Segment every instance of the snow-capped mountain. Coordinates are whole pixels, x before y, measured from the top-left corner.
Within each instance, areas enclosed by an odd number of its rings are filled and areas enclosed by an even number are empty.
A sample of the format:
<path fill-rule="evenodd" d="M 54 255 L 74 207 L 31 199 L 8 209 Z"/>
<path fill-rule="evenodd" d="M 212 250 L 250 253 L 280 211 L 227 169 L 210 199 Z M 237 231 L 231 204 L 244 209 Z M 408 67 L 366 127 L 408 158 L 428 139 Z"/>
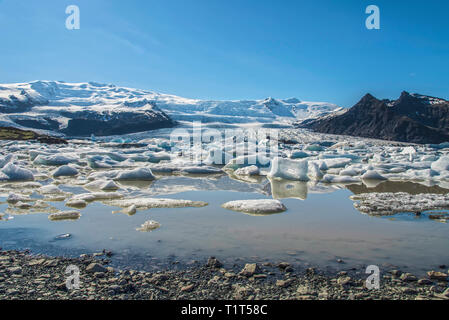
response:
<path fill-rule="evenodd" d="M 295 98 L 280 100 L 270 98 L 263 100 L 209 101 L 183 98 L 178 96 L 91 82 L 87 83 L 68 83 L 60 81 L 35 81 L 28 83 L 0 84 L 0 126 L 15 126 L 61 132 L 70 135 L 87 135 L 91 133 L 105 135 L 145 131 L 157 128 L 173 126 L 174 121 L 193 121 L 231 123 L 250 123 L 254 122 L 267 123 L 279 122 L 286 123 L 323 116 L 340 109 L 335 105 L 329 103 L 300 101 Z"/>

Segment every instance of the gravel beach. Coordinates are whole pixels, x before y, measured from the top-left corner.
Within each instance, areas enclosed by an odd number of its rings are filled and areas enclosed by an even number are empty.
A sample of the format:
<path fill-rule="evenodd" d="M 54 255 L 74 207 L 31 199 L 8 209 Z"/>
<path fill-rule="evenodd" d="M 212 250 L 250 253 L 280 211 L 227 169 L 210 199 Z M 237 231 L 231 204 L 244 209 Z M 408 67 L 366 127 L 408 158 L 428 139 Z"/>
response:
<path fill-rule="evenodd" d="M 27 251 L 0 251 L 0 299 L 5 300 L 150 300 L 204 300 L 209 299 L 232 300 L 416 300 L 449 300 L 447 271 L 429 271 L 426 277 L 420 278 L 408 273 L 403 273 L 398 270 L 392 270 L 380 276 L 380 289 L 368 290 L 365 285 L 366 280 L 352 275 L 350 271 L 341 271 L 334 275 L 325 274 L 315 269 L 294 270 L 288 263 L 243 264 L 237 273 L 235 269 L 227 269 L 214 257 L 183 270 L 165 270 L 154 273 L 131 270 L 117 270 L 108 266 L 110 252 L 105 252 L 103 256 L 83 255 L 79 258 L 68 258 L 33 255 Z M 69 266 L 76 266 L 79 270 L 79 288 L 68 289 L 66 282 L 69 276 L 66 272 Z"/>

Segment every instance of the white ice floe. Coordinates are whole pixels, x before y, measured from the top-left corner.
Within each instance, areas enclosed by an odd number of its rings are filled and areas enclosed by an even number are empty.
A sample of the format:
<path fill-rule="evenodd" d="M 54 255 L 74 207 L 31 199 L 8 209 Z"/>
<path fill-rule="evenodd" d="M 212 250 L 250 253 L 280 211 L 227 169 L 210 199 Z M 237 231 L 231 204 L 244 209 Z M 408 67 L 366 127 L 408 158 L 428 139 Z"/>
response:
<path fill-rule="evenodd" d="M 13 154 L 9 154 L 4 157 L 0 157 L 0 168 L 2 168 L 11 161 L 14 157 L 14 155 Z"/>
<path fill-rule="evenodd" d="M 235 211 L 242 212 L 250 214 L 262 214 L 260 215 L 266 214 L 279 213 L 285 211 L 286 207 L 279 200 L 267 199 L 259 199 L 255 200 L 239 200 L 227 202 L 222 205 L 223 208 Z"/>
<path fill-rule="evenodd" d="M 431 164 L 431 169 L 437 171 L 449 171 L 449 156 L 442 156 L 436 161 Z"/>
<path fill-rule="evenodd" d="M 54 185 L 45 185 L 47 186 L 43 186 L 38 189 L 37 192 L 44 195 L 58 194 L 62 194 L 65 192 L 58 188 L 58 186 Z"/>
<path fill-rule="evenodd" d="M 49 220 L 55 221 L 60 220 L 75 220 L 79 219 L 81 215 L 79 211 L 73 211 L 63 211 L 51 214 L 48 216 Z"/>
<path fill-rule="evenodd" d="M 79 173 L 77 169 L 68 165 L 65 165 L 61 166 L 55 170 L 54 171 L 52 175 L 56 178 L 56 177 L 71 176 L 75 176 Z"/>
<path fill-rule="evenodd" d="M 362 179 L 369 180 L 387 180 L 387 178 L 386 178 L 376 171 L 374 170 L 367 170 L 361 177 Z"/>
<path fill-rule="evenodd" d="M 84 188 L 90 190 L 94 190 L 111 191 L 115 191 L 119 189 L 120 187 L 112 180 L 105 180 L 101 179 L 99 180 L 95 180 L 83 185 Z"/>
<path fill-rule="evenodd" d="M 151 181 L 155 179 L 155 177 L 152 172 L 151 169 L 147 168 L 138 168 L 130 170 L 125 170 L 119 173 L 114 179 L 117 180 L 134 180 L 139 181 L 137 180 L 144 181 Z"/>
<path fill-rule="evenodd" d="M 323 178 L 323 181 L 329 183 L 341 183 L 345 184 L 350 183 L 356 183 L 360 182 L 360 178 L 351 176 L 339 175 L 326 174 Z"/>
<path fill-rule="evenodd" d="M 54 166 L 59 166 L 77 162 L 79 160 L 77 157 L 73 156 L 69 156 L 57 154 L 55 155 L 51 155 L 47 156 L 39 155 L 34 159 L 33 163 L 37 165 Z"/>
<path fill-rule="evenodd" d="M 251 176 L 260 174 L 260 169 L 256 166 L 252 165 L 254 166 L 250 166 L 237 169 L 234 173 L 236 175 Z"/>
<path fill-rule="evenodd" d="M 87 206 L 87 202 L 83 200 L 79 199 L 71 199 L 67 201 L 65 205 L 69 207 L 78 208 L 83 208 Z"/>
<path fill-rule="evenodd" d="M 128 215 L 133 215 L 137 212 L 137 208 L 136 205 L 130 205 L 132 206 L 123 209 L 122 212 Z"/>
<path fill-rule="evenodd" d="M 402 212 L 419 213 L 429 210 L 449 209 L 449 194 L 417 194 L 415 195 L 402 192 L 397 193 L 369 193 L 354 195 L 349 198 L 355 201 L 354 207 L 361 212 L 372 215 L 391 215 Z"/>
<path fill-rule="evenodd" d="M 292 159 L 299 159 L 306 158 L 310 156 L 308 153 L 301 151 L 297 150 L 293 150 L 290 155 L 289 157 Z"/>
<path fill-rule="evenodd" d="M 179 172 L 187 174 L 218 174 L 224 172 L 220 169 L 215 167 L 209 166 L 188 166 L 179 169 Z"/>
<path fill-rule="evenodd" d="M 161 224 L 157 222 L 152 220 L 148 220 L 150 221 L 146 221 L 143 225 L 142 223 L 141 227 L 136 229 L 138 231 L 145 232 L 149 232 L 154 230 L 160 228 Z"/>
<path fill-rule="evenodd" d="M 1 171 L 3 175 L 0 176 L 0 180 L 7 181 L 30 181 L 34 180 L 34 176 L 32 172 L 28 169 L 22 168 L 12 163 L 9 163 L 5 165 Z"/>
<path fill-rule="evenodd" d="M 20 202 L 33 201 L 32 199 L 26 196 L 18 194 L 9 194 L 6 201 L 9 203 L 13 203 L 12 204 Z"/>
<path fill-rule="evenodd" d="M 250 155 L 240 156 L 233 159 L 228 163 L 226 164 L 225 169 L 237 170 L 238 168 L 247 167 L 245 166 L 255 165 L 260 168 L 270 167 L 270 159 L 262 154 L 257 154 L 259 155 L 253 154 L 255 155 Z"/>
<path fill-rule="evenodd" d="M 73 200 L 83 200 L 87 202 L 109 200 L 121 199 L 125 196 L 121 193 L 117 192 L 92 192 L 90 193 L 84 193 L 75 195 L 70 199 Z"/>
<path fill-rule="evenodd" d="M 114 191 L 119 189 L 119 187 L 114 181 L 110 180 L 108 181 L 106 181 L 102 184 L 101 184 L 99 189 L 105 191 Z"/>
<path fill-rule="evenodd" d="M 134 205 L 138 209 L 163 208 L 171 208 L 194 207 L 201 207 L 209 205 L 205 202 L 201 201 L 196 201 L 177 199 L 151 198 L 130 198 L 132 199 L 115 200 L 106 202 L 108 205 L 115 206 L 123 208 L 128 208 Z"/>
<path fill-rule="evenodd" d="M 268 175 L 269 177 L 276 178 L 291 180 L 307 181 L 309 180 L 308 173 L 308 160 L 292 160 L 284 158 L 276 157 L 272 162 L 271 169 Z"/>

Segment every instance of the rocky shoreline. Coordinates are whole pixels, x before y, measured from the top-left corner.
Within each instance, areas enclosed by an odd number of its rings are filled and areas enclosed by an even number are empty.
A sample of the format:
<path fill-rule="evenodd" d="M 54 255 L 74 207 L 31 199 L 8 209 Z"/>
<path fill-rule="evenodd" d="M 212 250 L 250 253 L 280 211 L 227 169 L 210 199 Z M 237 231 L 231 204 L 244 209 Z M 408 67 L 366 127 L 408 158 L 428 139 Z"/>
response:
<path fill-rule="evenodd" d="M 446 272 L 432 271 L 424 278 L 418 278 L 409 273 L 403 273 L 398 270 L 391 270 L 387 273 L 381 274 L 380 289 L 367 290 L 365 280 L 352 274 L 351 270 L 341 271 L 334 275 L 325 274 L 315 269 L 295 270 L 287 263 L 244 264 L 236 273 L 235 269 L 226 269 L 216 258 L 211 258 L 207 261 L 180 271 L 168 269 L 154 273 L 131 270 L 117 270 L 108 266 L 110 253 L 106 251 L 93 255 L 83 255 L 79 258 L 69 258 L 34 255 L 27 251 L 0 251 L 0 300 L 7 300 L 154 300 L 203 300 L 207 299 L 234 300 L 434 300 L 449 300 L 448 277 Z M 79 269 L 79 288 L 68 289 L 66 282 L 69 275 L 65 273 L 70 265 Z"/>

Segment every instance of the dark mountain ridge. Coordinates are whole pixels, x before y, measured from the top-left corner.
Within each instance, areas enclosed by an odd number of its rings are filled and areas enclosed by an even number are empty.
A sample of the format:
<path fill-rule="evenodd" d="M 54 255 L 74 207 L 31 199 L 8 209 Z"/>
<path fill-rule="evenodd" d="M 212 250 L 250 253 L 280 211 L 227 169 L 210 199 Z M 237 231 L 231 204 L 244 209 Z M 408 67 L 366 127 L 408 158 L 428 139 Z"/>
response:
<path fill-rule="evenodd" d="M 428 143 L 440 143 L 449 141 L 449 102 L 443 99 L 409 93 L 404 91 L 397 100 L 380 100 L 367 93 L 358 103 L 348 110 L 336 113 L 320 118 L 299 123 L 299 127 L 308 128 L 323 133 L 356 136 L 379 139 L 423 144 Z"/>

